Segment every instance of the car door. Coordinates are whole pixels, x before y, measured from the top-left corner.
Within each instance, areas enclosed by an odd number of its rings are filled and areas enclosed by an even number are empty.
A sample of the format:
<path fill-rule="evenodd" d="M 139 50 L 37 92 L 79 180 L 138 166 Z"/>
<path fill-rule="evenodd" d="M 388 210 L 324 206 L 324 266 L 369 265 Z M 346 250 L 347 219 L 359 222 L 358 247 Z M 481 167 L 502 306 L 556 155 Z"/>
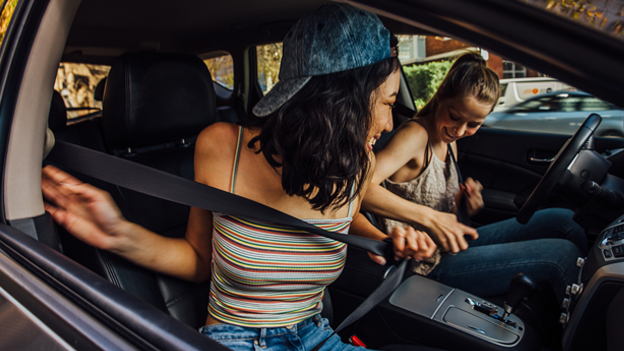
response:
<path fill-rule="evenodd" d="M 525 131 L 515 131 L 496 128 L 483 127 L 474 136 L 461 139 L 457 142 L 459 154 L 458 162 L 462 173 L 464 177 L 471 177 L 480 181 L 484 187 L 483 194 L 485 206 L 484 210 L 473 218 L 475 224 L 484 224 L 515 216 L 521 207 L 549 167 L 550 161 L 568 139 L 570 135 Z M 597 137 L 595 141 L 596 151 L 604 154 L 617 149 L 624 148 L 624 139 L 618 138 L 605 138 Z M 545 201 L 541 206 L 546 207 L 556 206 L 574 208 L 571 204 L 553 193 Z"/>

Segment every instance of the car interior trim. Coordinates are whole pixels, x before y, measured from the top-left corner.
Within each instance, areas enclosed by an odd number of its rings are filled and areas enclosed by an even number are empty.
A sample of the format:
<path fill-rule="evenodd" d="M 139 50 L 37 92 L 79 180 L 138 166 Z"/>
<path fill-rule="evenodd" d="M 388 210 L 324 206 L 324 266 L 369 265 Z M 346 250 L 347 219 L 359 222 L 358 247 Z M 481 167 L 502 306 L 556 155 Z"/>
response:
<path fill-rule="evenodd" d="M 0 224 L 0 250 L 4 250 L 8 255 L 17 260 L 66 298 L 77 304 L 95 318 L 126 340 L 130 340 L 141 349 L 152 348 L 165 349 L 226 350 L 199 333 L 194 329 L 165 314 L 150 304 L 121 289 L 75 262 L 12 227 Z"/>
<path fill-rule="evenodd" d="M 80 4 L 80 0 L 57 0 L 49 3 L 37 32 L 28 57 L 25 70 L 19 90 L 7 150 L 7 156 L 4 172 L 4 202 L 6 219 L 11 220 L 38 216 L 44 213 L 43 200 L 40 188 L 40 174 L 27 171 L 41 167 L 46 129 L 45 119 L 41 116 L 47 116 L 52 96 L 52 88 L 56 73 L 66 39 L 74 16 Z M 33 100 L 33 96 L 40 97 Z"/>
<path fill-rule="evenodd" d="M 584 290 L 580 297 L 570 320 L 563 334 L 563 342 L 564 350 L 570 350 L 572 340 L 578 331 L 577 328 L 582 319 L 588 305 L 591 301 L 593 296 L 602 284 L 608 282 L 619 282 L 624 283 L 624 275 L 621 273 L 624 272 L 624 262 L 617 262 L 599 268 L 593 275 L 591 279 L 584 288 Z"/>
<path fill-rule="evenodd" d="M 135 349 L 128 342 L 111 331 L 80 308 L 70 302 L 53 289 L 5 255 L 0 255 L 0 279 L 3 283 L 2 290 L 6 292 L 5 297 L 10 296 L 9 300 L 21 309 L 37 327 L 43 329 L 45 333 L 61 344 L 66 345 L 69 351 L 79 346 L 103 349 Z M 74 347 L 67 345 L 67 338 L 63 339 L 63 334 L 72 336 L 70 342 Z M 5 234 L 1 232 L 7 227 L 3 226 L 0 230 L 0 235 Z"/>
<path fill-rule="evenodd" d="M 0 287 L 0 296 L 1 296 L 10 302 L 12 306 L 24 315 L 29 321 L 31 323 L 35 324 L 37 328 L 39 328 L 43 334 L 52 339 L 52 343 L 51 344 L 55 347 L 59 346 L 67 350 L 73 350 L 74 348 L 69 345 L 66 341 L 61 338 L 54 332 L 44 323 L 32 313 L 27 309 L 5 290 Z"/>

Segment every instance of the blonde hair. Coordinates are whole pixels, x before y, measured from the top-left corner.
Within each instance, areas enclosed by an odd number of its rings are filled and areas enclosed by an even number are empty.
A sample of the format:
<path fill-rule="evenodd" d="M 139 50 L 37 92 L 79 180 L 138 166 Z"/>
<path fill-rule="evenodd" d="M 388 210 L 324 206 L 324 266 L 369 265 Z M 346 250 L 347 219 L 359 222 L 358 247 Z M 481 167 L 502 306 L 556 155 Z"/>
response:
<path fill-rule="evenodd" d="M 434 95 L 416 115 L 417 117 L 433 116 L 440 102 L 446 99 L 453 98 L 462 95 L 469 95 L 474 96 L 480 102 L 490 103 L 493 108 L 499 97 L 500 93 L 499 79 L 496 73 L 487 67 L 486 61 L 478 53 L 467 53 L 460 56 L 453 64 Z"/>

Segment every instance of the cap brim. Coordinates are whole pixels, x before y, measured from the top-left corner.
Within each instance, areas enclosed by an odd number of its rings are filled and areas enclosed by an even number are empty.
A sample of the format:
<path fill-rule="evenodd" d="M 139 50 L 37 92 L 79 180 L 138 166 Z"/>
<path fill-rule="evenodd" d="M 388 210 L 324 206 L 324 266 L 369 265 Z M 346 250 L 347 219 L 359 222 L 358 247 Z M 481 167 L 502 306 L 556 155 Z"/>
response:
<path fill-rule="evenodd" d="M 294 96 L 312 77 L 305 77 L 303 78 L 297 78 L 285 80 L 281 80 L 272 88 L 270 92 L 261 99 L 254 107 L 252 111 L 257 117 L 264 117 L 269 115 L 279 109 L 283 104 Z"/>

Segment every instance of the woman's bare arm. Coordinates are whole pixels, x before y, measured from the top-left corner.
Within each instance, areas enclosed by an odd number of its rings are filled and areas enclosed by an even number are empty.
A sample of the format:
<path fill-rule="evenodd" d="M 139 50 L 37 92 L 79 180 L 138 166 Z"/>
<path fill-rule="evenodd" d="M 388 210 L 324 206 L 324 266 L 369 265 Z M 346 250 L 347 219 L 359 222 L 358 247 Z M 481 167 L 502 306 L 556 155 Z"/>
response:
<path fill-rule="evenodd" d="M 210 211 L 195 208 L 191 209 L 185 238 L 169 238 L 159 235 L 126 220 L 108 193 L 89 184 L 85 184 L 68 174 L 52 166 L 46 166 L 42 172 L 42 191 L 47 202 L 45 206 L 55 220 L 77 238 L 94 247 L 115 253 L 143 267 L 165 274 L 191 281 L 204 281 L 210 278 L 212 226 L 212 215 Z M 227 126 L 208 127 L 197 140 L 195 167 L 196 180 L 213 186 L 222 186 L 223 176 L 216 176 L 211 185 L 208 179 L 213 175 L 207 170 L 229 168 L 231 165 L 218 165 L 229 155 L 224 150 L 220 153 L 208 152 L 214 147 L 226 147 L 228 142 Z M 224 159 L 214 158 L 213 154 L 219 155 Z M 234 145 L 232 141 L 230 148 Z"/>
<path fill-rule="evenodd" d="M 399 178 L 398 181 L 409 181 L 420 174 L 424 160 L 424 156 L 428 138 L 425 128 L 416 122 L 411 122 L 400 128 L 389 142 L 376 156 L 376 166 L 371 184 L 365 194 L 362 204 L 364 210 L 380 216 L 400 221 L 412 225 L 419 224 L 429 229 L 429 233 L 438 243 L 444 251 L 458 252 L 468 248 L 468 242 L 464 236 L 468 236 L 472 241 L 478 237 L 476 229 L 464 225 L 458 222 L 455 215 L 434 210 L 427 206 L 415 203 L 397 196 L 379 185 L 384 180 L 393 175 Z"/>

